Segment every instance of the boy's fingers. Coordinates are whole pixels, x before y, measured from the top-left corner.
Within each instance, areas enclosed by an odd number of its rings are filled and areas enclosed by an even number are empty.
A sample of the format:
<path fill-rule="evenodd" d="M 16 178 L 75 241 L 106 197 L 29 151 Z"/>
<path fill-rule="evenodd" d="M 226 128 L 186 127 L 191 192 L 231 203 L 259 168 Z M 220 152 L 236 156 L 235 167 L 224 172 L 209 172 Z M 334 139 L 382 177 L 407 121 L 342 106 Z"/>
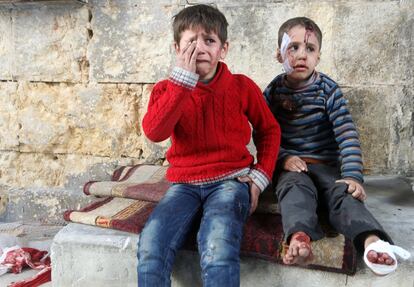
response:
<path fill-rule="evenodd" d="M 237 178 L 238 180 L 239 181 L 244 183 L 246 182 L 250 183 L 251 181 L 250 177 L 249 177 L 245 175 L 246 176 L 241 176 Z"/>
<path fill-rule="evenodd" d="M 360 200 L 363 201 L 367 198 L 367 196 L 363 187 L 362 186 L 360 187 L 361 193 Z"/>
<path fill-rule="evenodd" d="M 293 164 L 289 165 L 289 170 L 295 172 L 301 172 L 301 170 L 296 164 L 292 163 Z"/>
<path fill-rule="evenodd" d="M 198 42 L 194 41 L 193 41 L 189 47 L 186 52 L 188 55 L 190 59 L 192 55 L 193 55 L 194 51 L 195 50 L 197 46 L 196 43 Z"/>
<path fill-rule="evenodd" d="M 358 188 L 357 190 L 355 190 L 352 194 L 353 197 L 359 199 L 360 195 L 361 197 L 361 192 Z"/>
<path fill-rule="evenodd" d="M 193 54 L 194 50 L 196 47 L 194 40 L 193 42 L 191 42 L 189 46 L 183 51 L 183 56 L 185 60 L 185 63 L 190 63 L 192 54 Z"/>
<path fill-rule="evenodd" d="M 257 201 L 255 202 L 252 200 L 251 206 L 249 212 L 250 215 L 256 210 L 257 206 Z"/>
<path fill-rule="evenodd" d="M 183 55 L 185 59 L 185 62 L 188 63 L 190 62 L 191 56 L 194 49 L 194 47 L 195 46 L 191 45 L 186 50 Z"/>
<path fill-rule="evenodd" d="M 298 172 L 307 171 L 308 169 L 306 164 L 303 160 L 296 156 L 289 156 L 286 160 L 284 164 L 284 169 L 293 172 Z"/>
<path fill-rule="evenodd" d="M 342 180 L 337 180 L 336 183 L 343 183 L 347 184 L 348 188 L 347 187 L 347 192 L 352 194 L 356 191 L 357 187 L 354 183 L 348 180 L 340 179 Z"/>
<path fill-rule="evenodd" d="M 250 205 L 249 215 L 250 213 L 250 215 L 256 210 L 258 203 L 259 196 L 260 194 L 260 190 L 257 186 L 256 184 L 252 183 L 250 187 L 251 207 Z"/>
<path fill-rule="evenodd" d="M 195 66 L 197 57 L 198 55 L 198 49 L 196 45 L 195 49 L 194 49 L 190 59 L 190 64 L 191 66 Z"/>
<path fill-rule="evenodd" d="M 356 186 L 352 184 L 348 184 L 348 192 L 353 194 L 353 192 L 354 194 L 357 190 Z"/>
<path fill-rule="evenodd" d="M 361 201 L 364 201 L 366 198 L 366 194 L 363 188 L 361 187 L 357 187 L 356 191 L 352 193 L 352 196 L 357 199 Z"/>
<path fill-rule="evenodd" d="M 301 170 L 302 171 L 307 171 L 307 167 L 306 162 L 300 159 L 298 161 L 298 166 Z"/>
<path fill-rule="evenodd" d="M 181 54 L 184 55 L 184 54 L 190 47 L 194 41 L 190 42 L 188 42 L 186 46 L 181 50 Z"/>

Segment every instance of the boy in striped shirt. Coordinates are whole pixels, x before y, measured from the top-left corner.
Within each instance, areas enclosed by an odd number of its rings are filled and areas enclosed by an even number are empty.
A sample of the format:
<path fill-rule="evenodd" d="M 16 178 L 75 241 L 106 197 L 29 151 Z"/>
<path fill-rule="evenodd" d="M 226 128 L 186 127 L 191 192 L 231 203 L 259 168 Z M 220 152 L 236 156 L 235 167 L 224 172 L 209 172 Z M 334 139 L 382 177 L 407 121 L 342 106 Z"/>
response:
<path fill-rule="evenodd" d="M 321 31 L 315 22 L 303 16 L 286 21 L 279 29 L 277 59 L 283 65 L 285 72 L 274 79 L 263 92 L 269 106 L 282 129 L 282 138 L 278 163 L 280 167 L 276 190 L 282 216 L 282 222 L 289 248 L 283 259 L 285 264 L 308 264 L 312 259 L 310 241 L 321 239 L 324 235 L 318 223 L 317 211 L 320 207 L 327 209 L 329 222 L 337 231 L 352 239 L 358 250 L 367 249 L 364 255 L 367 266 L 380 265 L 390 271 L 396 265 L 395 252 L 391 239 L 364 205 L 366 194 L 363 187 L 363 168 L 360 145 L 358 135 L 341 90 L 335 82 L 323 73 L 317 72 L 315 68 L 319 62 L 322 37 Z M 392 249 L 383 249 L 384 244 Z"/>

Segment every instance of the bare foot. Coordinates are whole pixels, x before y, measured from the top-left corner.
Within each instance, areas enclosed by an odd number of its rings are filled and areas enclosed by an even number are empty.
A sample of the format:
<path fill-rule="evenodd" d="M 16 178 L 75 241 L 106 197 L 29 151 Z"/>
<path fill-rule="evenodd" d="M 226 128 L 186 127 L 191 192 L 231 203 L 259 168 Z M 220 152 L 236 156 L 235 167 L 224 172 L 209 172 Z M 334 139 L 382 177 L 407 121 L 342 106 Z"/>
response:
<path fill-rule="evenodd" d="M 310 241 L 310 237 L 306 233 L 302 232 L 297 232 L 292 235 L 289 246 L 288 250 L 283 258 L 283 263 L 289 265 L 294 264 L 305 265 L 309 263 L 313 259 L 313 255 L 311 249 Z"/>
<path fill-rule="evenodd" d="M 377 251 L 372 250 L 367 253 L 367 259 L 372 263 L 376 264 L 391 265 L 395 264 L 395 262 L 393 258 L 387 253 L 375 252 Z M 365 240 L 364 244 L 364 248 L 367 248 L 368 245 L 381 239 L 378 236 L 374 235 L 369 235 Z"/>

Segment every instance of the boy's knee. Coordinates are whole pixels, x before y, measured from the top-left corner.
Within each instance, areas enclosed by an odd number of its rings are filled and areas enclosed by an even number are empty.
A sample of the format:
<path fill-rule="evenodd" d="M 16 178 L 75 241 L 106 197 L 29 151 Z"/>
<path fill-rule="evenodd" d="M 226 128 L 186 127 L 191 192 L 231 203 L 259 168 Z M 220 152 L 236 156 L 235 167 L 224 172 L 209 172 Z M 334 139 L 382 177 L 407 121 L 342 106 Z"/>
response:
<path fill-rule="evenodd" d="M 239 261 L 239 248 L 240 240 L 235 237 L 231 238 L 217 238 L 210 240 L 203 245 L 200 249 L 201 261 L 201 265 L 203 269 L 207 266 L 223 266 L 234 263 Z"/>
<path fill-rule="evenodd" d="M 233 201 L 248 202 L 249 198 L 249 185 L 246 183 L 240 182 L 236 180 L 226 180 L 228 181 L 224 181 L 220 187 L 220 193 L 219 193 L 221 200 L 226 201 Z"/>
<path fill-rule="evenodd" d="M 138 244 L 138 253 L 139 257 L 141 253 L 143 256 L 144 254 L 157 252 L 157 248 L 159 247 L 161 242 L 155 242 L 153 241 L 158 241 L 162 238 L 162 234 L 160 234 L 159 222 L 155 219 L 151 219 L 153 220 L 149 220 L 140 234 Z"/>
<path fill-rule="evenodd" d="M 291 187 L 296 186 L 300 186 L 312 184 L 311 180 L 307 174 L 303 172 L 284 172 L 280 178 L 279 178 L 277 187 L 278 189 Z"/>
<path fill-rule="evenodd" d="M 205 214 L 206 218 L 210 218 L 214 221 L 216 217 L 221 217 L 224 221 L 231 220 L 239 220 L 244 221 L 247 217 L 250 205 L 249 198 L 250 197 L 248 184 L 239 182 L 234 180 L 230 180 L 223 183 L 220 189 L 215 195 L 216 197 L 212 203 L 212 205 L 208 207 L 208 210 Z M 221 219 L 213 224 L 223 224 L 228 224 L 226 223 L 221 223 Z"/>
<path fill-rule="evenodd" d="M 288 193 L 294 192 L 295 196 L 303 194 L 307 194 L 313 196 L 317 201 L 317 192 L 312 181 L 307 174 L 303 173 L 293 172 L 287 172 L 280 178 L 275 191 L 276 194 L 281 201 Z"/>
<path fill-rule="evenodd" d="M 359 208 L 360 208 L 365 204 L 359 200 L 358 199 L 353 197 L 351 193 L 348 193 L 348 187 L 346 184 L 342 183 L 335 183 L 335 184 L 330 191 L 331 196 L 329 198 L 329 206 L 331 206 L 331 212 L 342 212 L 340 211 L 344 208 L 350 209 L 348 210 L 353 210 L 353 212 L 358 212 Z"/>

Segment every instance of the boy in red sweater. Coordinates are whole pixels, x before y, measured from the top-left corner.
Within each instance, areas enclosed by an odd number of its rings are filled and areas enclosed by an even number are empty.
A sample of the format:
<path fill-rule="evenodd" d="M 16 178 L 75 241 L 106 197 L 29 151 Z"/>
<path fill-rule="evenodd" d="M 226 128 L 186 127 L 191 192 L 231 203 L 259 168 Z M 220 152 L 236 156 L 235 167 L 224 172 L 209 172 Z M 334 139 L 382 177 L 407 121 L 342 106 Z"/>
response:
<path fill-rule="evenodd" d="M 163 80 L 154 86 L 146 114 L 143 120 L 143 130 L 150 140 L 157 142 L 171 138 L 171 146 L 166 155 L 170 165 L 166 178 L 173 183 L 150 217 L 141 235 L 138 248 L 138 276 L 139 286 L 169 286 L 171 270 L 175 255 L 185 239 L 197 215 L 201 214 L 201 221 L 197 237 L 199 252 L 201 256 L 203 286 L 239 286 L 240 275 L 239 266 L 239 253 L 243 227 L 246 217 L 255 210 L 259 196 L 271 179 L 280 144 L 280 129 L 261 95 L 261 91 L 252 80 L 243 75 L 233 75 L 222 61 L 228 50 L 226 18 L 218 9 L 205 5 L 196 5 L 184 9 L 175 16 L 173 24 L 176 64 L 168 80 Z M 246 147 L 251 139 L 251 125 L 255 129 L 254 140 L 257 151 L 257 164 Z"/>

